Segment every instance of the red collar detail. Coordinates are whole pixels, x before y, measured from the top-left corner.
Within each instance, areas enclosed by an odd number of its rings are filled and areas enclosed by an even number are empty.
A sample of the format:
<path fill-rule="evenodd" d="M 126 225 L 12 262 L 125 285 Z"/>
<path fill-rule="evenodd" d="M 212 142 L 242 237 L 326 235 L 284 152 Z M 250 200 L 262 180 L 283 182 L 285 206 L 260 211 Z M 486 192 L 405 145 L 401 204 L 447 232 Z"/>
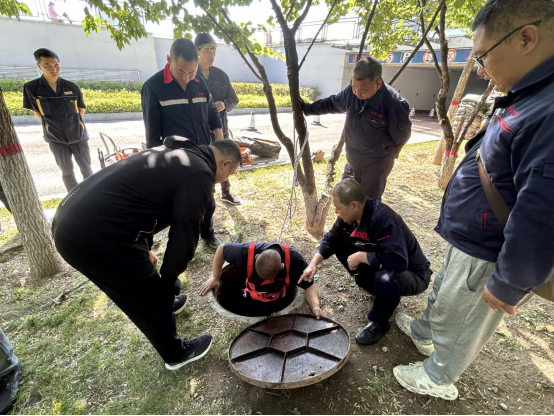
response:
<path fill-rule="evenodd" d="M 174 79 L 170 71 L 169 64 L 170 63 L 167 63 L 164 68 L 163 72 L 164 78 L 164 84 L 168 84 L 174 81 Z"/>

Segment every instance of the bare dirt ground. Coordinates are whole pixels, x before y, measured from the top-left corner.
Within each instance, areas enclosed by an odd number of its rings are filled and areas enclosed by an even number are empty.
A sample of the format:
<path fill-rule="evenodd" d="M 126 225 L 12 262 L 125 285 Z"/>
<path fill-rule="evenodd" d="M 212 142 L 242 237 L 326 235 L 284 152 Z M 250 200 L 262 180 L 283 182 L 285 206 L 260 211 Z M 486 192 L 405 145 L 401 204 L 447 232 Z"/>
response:
<path fill-rule="evenodd" d="M 1 290 L 0 323 L 15 345 L 15 350 L 25 367 L 22 389 L 14 413 L 145 413 L 358 414 L 550 414 L 554 408 L 554 304 L 536 297 L 519 310 L 517 315 L 506 317 L 494 336 L 457 384 L 461 397 L 453 403 L 409 393 L 395 382 L 392 367 L 425 359 L 393 323 L 390 332 L 375 346 L 361 347 L 352 342 L 350 360 L 337 374 L 315 385 L 297 389 L 280 391 L 258 388 L 241 381 L 230 371 L 226 354 L 230 342 L 246 325 L 239 322 L 230 321 L 214 311 L 209 299 L 196 296 L 196 289 L 210 275 L 212 252 L 201 244 L 195 259 L 181 278 L 191 301 L 186 313 L 177 318 L 179 333 L 187 338 L 208 330 L 214 335 L 215 345 L 206 358 L 178 372 L 170 373 L 141 334 L 102 293 L 86 281 L 80 274 L 70 270 L 53 278 L 39 281 L 30 280 L 25 256 L 21 247 L 9 251 L 5 245 L 0 254 Z M 445 244 L 433 230 L 437 220 L 442 194 L 435 186 L 437 168 L 428 162 L 435 143 L 425 143 L 406 147 L 396 163 L 383 200 L 400 213 L 418 238 L 435 272 L 441 267 Z M 241 206 L 229 207 L 218 202 L 215 224 L 219 237 L 226 243 L 241 232 L 245 241 L 274 240 L 282 225 L 291 179 L 290 167 L 283 166 L 237 174 L 231 179 L 234 193 L 243 201 Z M 371 304 L 370 295 L 359 288 L 333 257 L 322 265 L 318 281 L 323 307 L 329 317 L 341 323 L 352 337 L 367 323 L 366 313 Z M 310 260 L 318 243 L 303 230 L 303 204 L 299 199 L 291 226 L 283 235 Z M 416 316 L 424 311 L 427 294 L 403 299 L 398 310 Z M 156 238 L 158 255 L 163 256 L 167 235 L 163 233 Z M 57 306 L 51 299 L 74 288 L 66 301 Z M 315 168 L 321 178 L 325 166 Z M 335 219 L 330 211 L 328 225 Z M 300 312 L 309 312 L 306 305 Z"/>

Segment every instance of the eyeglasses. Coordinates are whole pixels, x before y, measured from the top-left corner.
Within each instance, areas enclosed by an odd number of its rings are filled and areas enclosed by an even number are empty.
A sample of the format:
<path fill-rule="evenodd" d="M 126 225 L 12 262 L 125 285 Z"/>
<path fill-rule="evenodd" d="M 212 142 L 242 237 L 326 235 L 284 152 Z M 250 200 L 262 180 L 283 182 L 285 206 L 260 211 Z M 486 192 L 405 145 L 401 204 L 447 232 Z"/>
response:
<path fill-rule="evenodd" d="M 485 52 L 479 56 L 477 57 L 473 57 L 474 62 L 482 69 L 484 69 L 484 64 L 482 60 L 482 58 L 514 34 L 525 27 L 526 26 L 531 25 L 538 26 L 542 21 L 543 20 L 539 20 L 534 22 L 533 22 L 522 26 L 515 29 L 511 32 L 499 40 L 495 45 L 490 48 Z"/>
<path fill-rule="evenodd" d="M 217 47 L 217 45 L 205 45 L 201 47 L 201 49 L 205 49 L 209 51 L 216 51 Z"/>

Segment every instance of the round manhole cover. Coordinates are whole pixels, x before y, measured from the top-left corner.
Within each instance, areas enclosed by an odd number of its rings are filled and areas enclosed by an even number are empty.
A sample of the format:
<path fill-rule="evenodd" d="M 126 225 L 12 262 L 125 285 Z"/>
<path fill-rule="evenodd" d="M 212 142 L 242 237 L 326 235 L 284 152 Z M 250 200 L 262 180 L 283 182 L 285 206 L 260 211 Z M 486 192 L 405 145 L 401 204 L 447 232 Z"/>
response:
<path fill-rule="evenodd" d="M 259 387 L 279 389 L 287 389 L 301 387 L 316 383 L 334 374 L 346 363 L 350 348 L 350 337 L 341 325 L 330 319 L 323 317 L 318 320 L 313 315 L 296 314 L 268 318 L 245 329 L 233 340 L 229 349 L 229 358 L 232 370 L 243 380 Z"/>

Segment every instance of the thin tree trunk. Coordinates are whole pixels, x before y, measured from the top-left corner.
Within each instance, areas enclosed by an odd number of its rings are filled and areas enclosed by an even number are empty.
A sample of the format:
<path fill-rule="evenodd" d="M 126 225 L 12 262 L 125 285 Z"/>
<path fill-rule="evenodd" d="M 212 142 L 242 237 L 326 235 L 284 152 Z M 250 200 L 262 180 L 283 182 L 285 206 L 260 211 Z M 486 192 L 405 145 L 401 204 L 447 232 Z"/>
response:
<path fill-rule="evenodd" d="M 453 95 L 448 112 L 448 118 L 451 124 L 455 116 L 470 76 L 474 65 L 473 54 L 470 54 Z M 433 159 L 433 163 L 436 165 L 441 165 L 444 154 L 446 141 L 445 143 L 444 131 L 443 131 L 439 142 L 436 147 Z"/>
<path fill-rule="evenodd" d="M 55 248 L 50 229 L 46 221 L 30 171 L 25 158 L 4 99 L 3 93 L 0 87 L 0 179 L 11 207 L 15 222 L 19 231 L 29 263 L 32 276 L 41 278 L 55 275 L 63 270 L 62 262 Z"/>
<path fill-rule="evenodd" d="M 481 99 L 473 111 L 469 119 L 460 128 L 456 139 L 449 150 L 446 151 L 442 161 L 439 177 L 439 185 L 442 189 L 446 189 L 455 167 L 459 148 L 469 128 L 484 105 L 487 99 L 490 95 L 494 87 L 495 86 L 491 82 L 481 97 Z"/>

